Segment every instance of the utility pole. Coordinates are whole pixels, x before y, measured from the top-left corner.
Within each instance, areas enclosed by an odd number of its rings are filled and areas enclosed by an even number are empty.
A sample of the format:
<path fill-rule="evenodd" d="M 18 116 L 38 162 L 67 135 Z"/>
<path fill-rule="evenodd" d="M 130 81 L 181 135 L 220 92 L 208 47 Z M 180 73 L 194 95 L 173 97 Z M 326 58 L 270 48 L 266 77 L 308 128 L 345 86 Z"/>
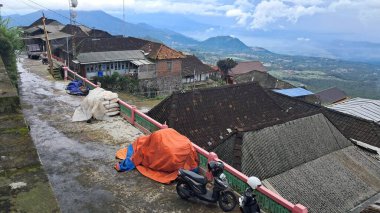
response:
<path fill-rule="evenodd" d="M 66 49 L 67 57 L 66 66 L 69 67 L 70 65 L 69 63 L 70 61 L 69 57 L 70 59 L 69 49 L 68 41 L 68 37 L 66 37 Z"/>
<path fill-rule="evenodd" d="M 76 57 L 76 53 L 75 36 L 75 29 L 74 29 L 76 25 L 76 17 L 77 15 L 74 9 L 77 7 L 78 3 L 78 1 L 76 0 L 69 0 L 70 18 L 70 24 L 72 28 L 72 49 L 73 59 L 77 58 Z"/>
<path fill-rule="evenodd" d="M 3 4 L 0 4 L 0 21 L 2 21 L 1 9 L 3 6 Z"/>
<path fill-rule="evenodd" d="M 45 38 L 46 42 L 47 50 L 49 65 L 49 70 L 50 74 L 53 74 L 53 65 L 51 53 L 51 49 L 48 37 L 47 30 L 46 32 L 45 17 L 43 12 L 43 19 L 42 19 L 44 30 Z"/>
<path fill-rule="evenodd" d="M 123 0 L 123 19 L 124 31 L 123 35 L 124 33 L 124 37 L 126 37 L 126 29 L 125 14 L 125 0 Z"/>

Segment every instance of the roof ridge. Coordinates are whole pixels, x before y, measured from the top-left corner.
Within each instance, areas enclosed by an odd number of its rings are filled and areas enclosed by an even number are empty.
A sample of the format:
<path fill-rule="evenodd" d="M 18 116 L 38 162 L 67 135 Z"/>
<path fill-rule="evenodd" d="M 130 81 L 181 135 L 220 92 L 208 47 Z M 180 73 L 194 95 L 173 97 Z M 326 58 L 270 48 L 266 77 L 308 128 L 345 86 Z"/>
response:
<path fill-rule="evenodd" d="M 326 117 L 320 109 L 315 111 L 298 114 L 292 115 L 288 117 L 284 118 L 280 120 L 271 121 L 267 122 L 260 123 L 250 127 L 240 128 L 235 131 L 239 132 L 243 132 L 256 131 L 266 128 L 284 124 L 289 122 L 304 118 L 313 116 L 318 114 L 322 114 L 325 118 Z"/>
<path fill-rule="evenodd" d="M 225 89 L 231 87 L 245 86 L 250 85 L 252 84 L 257 86 L 263 89 L 264 93 L 265 92 L 264 88 L 263 88 L 256 82 L 243 82 L 245 83 L 233 84 L 229 84 L 215 87 L 203 88 L 199 88 L 192 90 L 182 92 L 178 91 L 172 93 L 175 94 L 185 94 L 190 93 L 196 91 L 200 92 L 205 91 L 216 90 L 220 90 Z"/>
<path fill-rule="evenodd" d="M 160 52 L 163 46 L 163 44 L 160 44 L 160 47 L 156 54 L 155 60 L 156 59 L 158 59 L 159 52 Z"/>

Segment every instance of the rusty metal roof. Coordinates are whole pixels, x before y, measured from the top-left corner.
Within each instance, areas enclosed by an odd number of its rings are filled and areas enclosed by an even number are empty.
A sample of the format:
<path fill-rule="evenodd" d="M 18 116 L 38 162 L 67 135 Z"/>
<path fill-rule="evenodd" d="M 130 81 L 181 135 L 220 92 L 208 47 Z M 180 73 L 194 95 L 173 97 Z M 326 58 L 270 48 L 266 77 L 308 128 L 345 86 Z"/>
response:
<path fill-rule="evenodd" d="M 240 62 L 233 68 L 232 68 L 230 73 L 228 73 L 232 76 L 243 74 L 252 71 L 256 71 L 267 72 L 267 70 L 260 61 L 247 61 L 245 62 Z"/>

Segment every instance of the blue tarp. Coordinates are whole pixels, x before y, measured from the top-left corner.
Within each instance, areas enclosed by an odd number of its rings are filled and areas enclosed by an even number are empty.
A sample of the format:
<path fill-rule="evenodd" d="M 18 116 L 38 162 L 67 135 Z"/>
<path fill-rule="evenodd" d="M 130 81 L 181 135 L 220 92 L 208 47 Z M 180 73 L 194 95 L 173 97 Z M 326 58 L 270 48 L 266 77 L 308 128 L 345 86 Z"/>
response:
<path fill-rule="evenodd" d="M 83 85 L 83 81 L 81 80 L 73 80 L 67 85 L 66 89 L 69 94 L 74 95 L 87 95 L 89 90 L 89 88 L 87 87 L 85 87 L 85 91 L 81 90 L 81 88 Z"/>
<path fill-rule="evenodd" d="M 131 143 L 128 147 L 126 159 L 120 162 L 119 165 L 119 170 L 120 172 L 133 170 L 135 167 L 134 163 L 131 160 L 131 158 L 134 152 L 132 144 Z"/>
<path fill-rule="evenodd" d="M 297 97 L 310 95 L 314 94 L 314 93 L 308 90 L 301 88 L 293 88 L 289 89 L 276 89 L 272 90 L 277 93 L 278 93 L 291 97 Z"/>

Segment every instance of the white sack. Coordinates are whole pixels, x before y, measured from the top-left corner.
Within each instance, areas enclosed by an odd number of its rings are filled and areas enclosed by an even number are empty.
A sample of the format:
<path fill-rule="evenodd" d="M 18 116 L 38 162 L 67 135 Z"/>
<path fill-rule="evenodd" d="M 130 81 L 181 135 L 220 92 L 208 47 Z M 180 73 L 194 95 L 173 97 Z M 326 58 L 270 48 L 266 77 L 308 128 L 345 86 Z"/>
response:
<path fill-rule="evenodd" d="M 102 95 L 103 95 L 104 100 L 109 101 L 116 99 L 116 102 L 118 97 L 117 93 L 113 93 L 109 91 L 105 91 Z"/>
<path fill-rule="evenodd" d="M 106 109 L 119 108 L 119 104 L 117 103 L 112 103 L 110 104 L 104 105 L 104 106 Z"/>
<path fill-rule="evenodd" d="M 76 109 L 72 118 L 72 122 L 79 121 L 86 121 L 93 117 L 98 120 L 108 120 L 109 118 L 107 114 L 106 116 L 106 109 L 103 104 L 103 100 L 104 101 L 106 96 L 106 98 L 112 97 L 110 100 L 114 99 L 115 96 L 117 99 L 117 94 L 105 90 L 101 88 L 96 88 L 94 89 L 89 91 L 89 94 L 85 97 L 80 106 Z"/>
<path fill-rule="evenodd" d="M 120 113 L 120 111 L 115 111 L 111 112 L 107 112 L 106 115 L 108 116 L 112 116 L 116 115 Z"/>
<path fill-rule="evenodd" d="M 120 108 L 110 108 L 112 109 L 107 109 L 106 112 L 109 112 L 120 111 Z"/>

